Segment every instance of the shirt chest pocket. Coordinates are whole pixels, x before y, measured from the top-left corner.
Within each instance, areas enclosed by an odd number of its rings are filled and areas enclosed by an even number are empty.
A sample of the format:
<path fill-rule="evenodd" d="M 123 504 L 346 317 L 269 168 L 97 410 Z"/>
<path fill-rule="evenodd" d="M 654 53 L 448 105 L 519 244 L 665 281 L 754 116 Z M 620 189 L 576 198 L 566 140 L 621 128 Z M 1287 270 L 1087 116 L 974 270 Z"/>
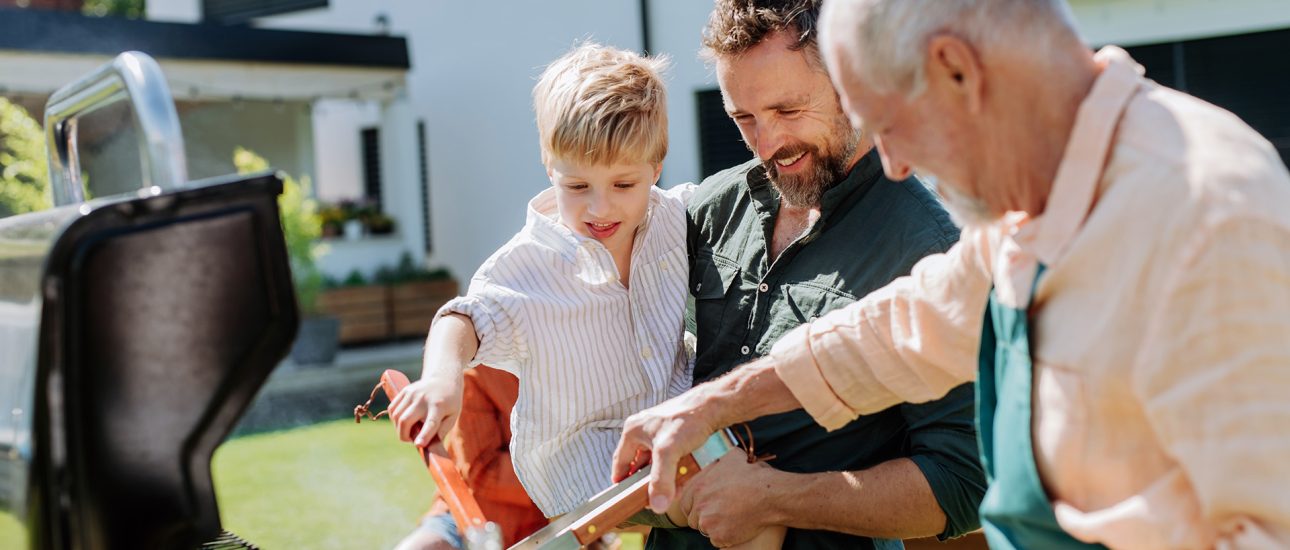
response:
<path fill-rule="evenodd" d="M 741 271 L 735 262 L 713 254 L 699 254 L 690 278 L 690 290 L 695 299 L 695 315 L 698 331 L 696 335 L 700 342 L 715 342 L 714 338 L 725 325 L 725 318 L 728 310 L 736 307 L 736 298 L 730 292 Z"/>
<path fill-rule="evenodd" d="M 781 296 L 773 298 L 769 305 L 769 325 L 765 334 L 759 343 L 757 351 L 761 354 L 768 353 L 770 348 L 783 335 L 802 324 L 813 321 L 821 316 L 855 302 L 858 298 L 823 283 L 812 281 L 799 282 L 780 285 Z"/>

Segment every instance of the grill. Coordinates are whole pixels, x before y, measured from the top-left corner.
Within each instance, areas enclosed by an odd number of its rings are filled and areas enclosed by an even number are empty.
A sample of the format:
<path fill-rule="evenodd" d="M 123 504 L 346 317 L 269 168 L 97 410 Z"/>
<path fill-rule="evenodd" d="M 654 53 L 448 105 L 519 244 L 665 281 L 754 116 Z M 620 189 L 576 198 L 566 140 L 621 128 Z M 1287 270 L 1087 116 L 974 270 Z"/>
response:
<path fill-rule="evenodd" d="M 210 474 L 210 458 L 289 347 L 299 321 L 276 201 L 283 183 L 271 173 L 188 182 L 177 114 L 158 65 L 144 54 L 128 53 L 51 95 L 45 117 L 55 209 L 0 220 L 0 344 L 0 473 L 0 512 L 14 516 L 24 530 L 22 542 L 0 540 L 0 548 L 20 544 L 39 549 L 212 548 L 255 548 L 244 540 L 222 531 Z M 77 117 L 122 98 L 133 104 L 143 172 L 138 193 L 85 201 L 76 148 Z"/>
<path fill-rule="evenodd" d="M 258 546 L 254 545 L 227 531 L 223 531 L 217 538 L 202 545 L 200 550 L 260 550 Z"/>

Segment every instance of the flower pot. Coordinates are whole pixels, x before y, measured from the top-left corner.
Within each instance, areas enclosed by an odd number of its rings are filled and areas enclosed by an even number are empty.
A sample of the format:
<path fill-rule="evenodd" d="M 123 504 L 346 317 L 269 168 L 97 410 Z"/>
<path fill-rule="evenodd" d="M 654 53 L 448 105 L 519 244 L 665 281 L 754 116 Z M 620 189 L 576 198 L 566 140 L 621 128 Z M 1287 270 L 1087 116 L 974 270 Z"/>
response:
<path fill-rule="evenodd" d="M 362 239 L 364 229 L 361 221 L 354 219 L 351 220 L 347 220 L 343 225 L 343 235 L 346 240 L 354 241 Z"/>
<path fill-rule="evenodd" d="M 332 363 L 335 357 L 339 341 L 340 319 L 328 315 L 318 317 L 307 317 L 302 319 L 298 334 L 292 348 L 291 353 L 292 360 L 298 365 L 319 365 Z"/>

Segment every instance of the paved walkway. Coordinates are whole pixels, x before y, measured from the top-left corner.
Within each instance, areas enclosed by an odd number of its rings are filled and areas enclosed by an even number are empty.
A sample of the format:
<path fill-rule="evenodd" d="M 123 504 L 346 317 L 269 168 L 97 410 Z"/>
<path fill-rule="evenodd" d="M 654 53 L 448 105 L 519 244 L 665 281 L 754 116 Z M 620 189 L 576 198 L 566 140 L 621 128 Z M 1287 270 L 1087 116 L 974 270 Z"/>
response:
<path fill-rule="evenodd" d="M 328 365 L 296 365 L 288 359 L 276 368 L 233 433 L 239 435 L 311 424 L 325 420 L 352 417 L 353 408 L 366 400 L 385 369 L 398 369 L 414 380 L 420 376 L 423 341 L 417 340 L 408 342 L 341 350 L 333 363 Z M 382 396 L 374 404 L 375 410 L 383 410 L 386 401 Z"/>

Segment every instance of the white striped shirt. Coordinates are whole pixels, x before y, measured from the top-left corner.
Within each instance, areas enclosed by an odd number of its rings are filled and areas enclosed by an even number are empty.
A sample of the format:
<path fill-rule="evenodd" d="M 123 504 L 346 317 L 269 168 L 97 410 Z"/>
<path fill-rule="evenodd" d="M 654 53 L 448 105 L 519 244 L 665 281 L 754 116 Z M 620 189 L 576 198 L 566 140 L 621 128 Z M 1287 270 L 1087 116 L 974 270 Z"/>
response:
<path fill-rule="evenodd" d="M 688 390 L 692 381 L 693 359 L 683 342 L 688 273 L 685 203 L 695 186 L 687 184 L 666 191 L 651 187 L 648 213 L 634 237 L 629 290 L 621 284 L 612 254 L 597 240 L 577 234 L 558 221 L 554 189 L 546 189 L 529 202 L 526 226 L 479 268 L 465 296 L 454 299 L 439 311 L 438 316 L 451 312 L 470 316 L 481 344 L 471 365 L 486 364 L 515 374 L 520 380 L 518 400 L 512 412 L 511 454 L 517 475 L 531 498 L 548 517 L 565 514 L 611 484 L 611 458 L 627 416 Z"/>

